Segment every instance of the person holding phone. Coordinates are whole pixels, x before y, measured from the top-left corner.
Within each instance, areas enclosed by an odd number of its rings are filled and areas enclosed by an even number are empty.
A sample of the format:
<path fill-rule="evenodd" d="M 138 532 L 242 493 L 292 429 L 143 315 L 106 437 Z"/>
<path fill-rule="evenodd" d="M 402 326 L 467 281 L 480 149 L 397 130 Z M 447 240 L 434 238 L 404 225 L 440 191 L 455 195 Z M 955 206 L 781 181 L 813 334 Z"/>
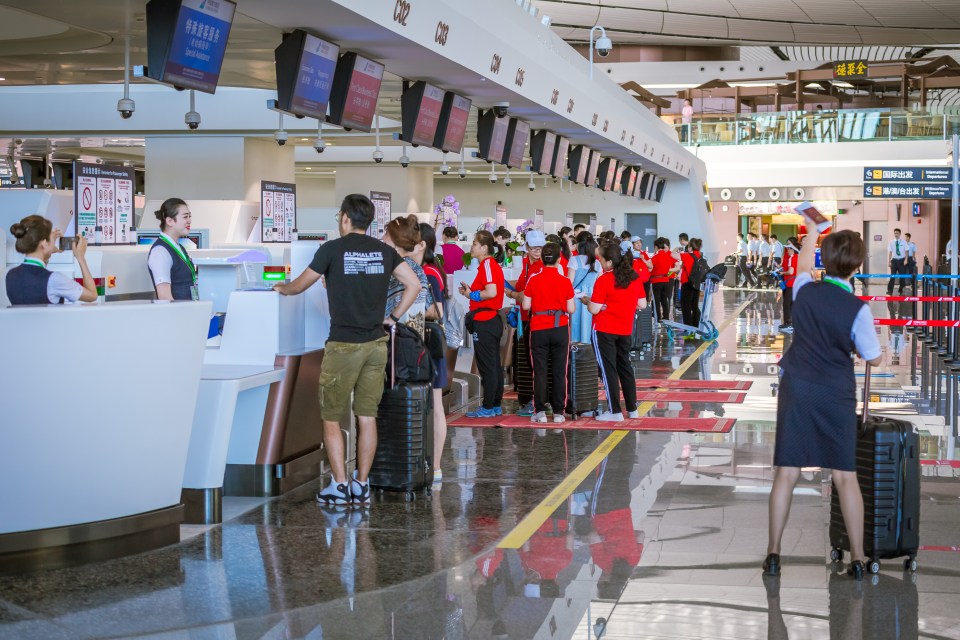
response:
<path fill-rule="evenodd" d="M 87 241 L 85 237 L 74 238 L 73 255 L 80 267 L 83 285 L 61 272 L 47 270 L 47 264 L 53 254 L 63 252 L 60 247 L 61 231 L 53 228 L 52 223 L 41 215 L 31 215 L 12 225 L 9 230 L 16 239 L 15 247 L 18 252 L 25 255 L 24 263 L 9 270 L 5 276 L 7 295 L 12 305 L 27 305 L 60 304 L 64 302 L 95 302 L 98 296 L 94 280 L 85 259 Z"/>
<path fill-rule="evenodd" d="M 178 242 L 181 238 L 186 237 L 190 230 L 192 221 L 192 214 L 186 202 L 178 198 L 168 198 L 154 214 L 160 224 L 161 235 L 153 244 L 148 254 L 147 266 L 157 295 L 157 299 L 169 301 L 198 300 L 197 271 L 185 248 Z"/>

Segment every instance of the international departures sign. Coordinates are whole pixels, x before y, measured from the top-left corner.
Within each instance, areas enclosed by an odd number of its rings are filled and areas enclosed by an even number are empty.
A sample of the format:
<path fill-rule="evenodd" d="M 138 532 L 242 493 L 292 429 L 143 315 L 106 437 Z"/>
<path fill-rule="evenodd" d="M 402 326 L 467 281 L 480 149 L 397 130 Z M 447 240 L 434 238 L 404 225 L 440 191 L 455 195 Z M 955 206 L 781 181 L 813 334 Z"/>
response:
<path fill-rule="evenodd" d="M 952 197 L 952 168 L 936 167 L 866 167 L 864 171 L 864 198 L 889 198 L 904 197 L 920 199 L 944 199 Z"/>
<path fill-rule="evenodd" d="M 869 70 L 869 64 L 867 60 L 851 60 L 847 61 L 837 61 L 832 63 L 833 75 L 833 79 L 851 79 L 866 78 Z"/>

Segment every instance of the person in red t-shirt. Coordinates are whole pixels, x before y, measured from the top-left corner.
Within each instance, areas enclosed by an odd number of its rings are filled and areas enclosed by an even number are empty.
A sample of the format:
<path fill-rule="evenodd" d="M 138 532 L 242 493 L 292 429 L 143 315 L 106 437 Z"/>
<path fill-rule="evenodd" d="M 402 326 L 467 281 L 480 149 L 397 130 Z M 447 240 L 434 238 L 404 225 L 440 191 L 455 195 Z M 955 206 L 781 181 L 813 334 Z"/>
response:
<path fill-rule="evenodd" d="M 492 234 L 487 231 L 478 231 L 475 236 L 471 249 L 471 255 L 479 261 L 478 274 L 469 288 L 464 282 L 460 286 L 460 293 L 469 298 L 475 356 L 481 380 L 483 395 L 482 406 L 475 411 L 467 413 L 467 417 L 494 417 L 502 414 L 503 378 L 500 360 L 500 342 L 504 327 L 499 312 L 502 305 L 504 290 L 504 276 L 500 266 L 493 257 L 495 246 Z"/>
<path fill-rule="evenodd" d="M 594 346 L 601 369 L 608 402 L 608 411 L 596 418 L 605 421 L 620 421 L 624 419 L 620 403 L 621 385 L 628 415 L 632 418 L 639 417 L 637 410 L 635 379 L 629 354 L 635 319 L 636 310 L 645 308 L 646 301 L 640 280 L 633 268 L 631 254 L 622 254 L 618 243 L 614 242 L 601 245 L 598 256 L 605 272 L 595 281 L 592 297 L 581 299 L 594 316 Z"/>
<path fill-rule="evenodd" d="M 701 313 L 699 308 L 700 288 L 689 283 L 689 277 L 694 265 L 701 257 L 702 240 L 698 238 L 691 238 L 688 243 L 686 251 L 681 254 L 682 267 L 680 273 L 681 297 L 681 310 L 684 324 L 693 327 L 700 327 Z"/>
<path fill-rule="evenodd" d="M 549 357 L 553 360 L 551 406 L 554 415 L 553 423 L 564 423 L 564 409 L 566 405 L 566 374 L 570 340 L 568 314 L 574 313 L 574 291 L 569 278 L 557 269 L 561 248 L 557 243 L 547 242 L 540 255 L 544 267 L 527 281 L 522 308 L 531 312 L 530 329 L 530 347 L 534 378 L 534 392 L 535 412 L 531 418 L 531 422 L 546 423 L 547 367 Z"/>
<path fill-rule="evenodd" d="M 520 340 L 529 340 L 529 334 L 530 312 L 523 310 L 522 305 L 525 290 L 530 278 L 539 272 L 544 267 L 541 258 L 541 252 L 546 241 L 543 231 L 532 229 L 525 232 L 526 254 L 523 260 L 521 273 L 514 286 L 514 291 L 508 291 L 507 295 L 521 304 L 521 313 L 522 331 L 515 332 L 513 349 L 514 357 L 520 352 Z M 525 391 L 518 393 L 518 401 L 521 407 L 516 415 L 525 416 L 531 416 L 535 413 L 533 397 Z"/>
<path fill-rule="evenodd" d="M 793 331 L 792 322 L 792 310 L 793 298 L 792 289 L 796 278 L 798 274 L 797 271 L 799 248 L 797 238 L 791 237 L 787 241 L 782 262 L 782 275 L 784 282 L 786 288 L 781 290 L 783 310 L 783 321 L 779 330 L 789 332 Z"/>
<path fill-rule="evenodd" d="M 681 263 L 670 250 L 669 240 L 663 236 L 655 240 L 654 247 L 658 250 L 651 259 L 653 265 L 651 273 L 651 282 L 656 311 L 661 322 L 670 319 L 671 301 L 673 289 L 673 280 L 675 276 L 681 269 Z"/>

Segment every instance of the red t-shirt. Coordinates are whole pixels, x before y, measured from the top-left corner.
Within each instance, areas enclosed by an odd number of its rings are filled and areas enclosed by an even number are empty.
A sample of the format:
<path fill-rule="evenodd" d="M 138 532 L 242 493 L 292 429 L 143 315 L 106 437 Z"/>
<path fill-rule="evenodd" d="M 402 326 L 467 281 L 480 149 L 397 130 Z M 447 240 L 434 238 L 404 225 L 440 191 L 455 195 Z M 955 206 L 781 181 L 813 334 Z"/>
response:
<path fill-rule="evenodd" d="M 486 321 L 492 319 L 502 306 L 504 286 L 504 276 L 501 268 L 492 257 L 488 257 L 479 265 L 478 274 L 470 287 L 470 291 L 482 291 L 488 284 L 492 283 L 496 285 L 496 297 L 478 302 L 470 300 L 470 310 L 480 309 L 489 310 L 477 313 L 473 318 L 478 321 Z"/>
<path fill-rule="evenodd" d="M 545 267 L 529 278 L 526 285 L 525 295 L 531 297 L 531 318 L 530 327 L 531 331 L 554 328 L 558 317 L 560 326 L 568 326 L 567 302 L 574 297 L 573 287 L 569 279 L 555 268 Z M 537 315 L 537 312 L 547 311 L 558 310 L 562 312 L 559 316 L 547 315 Z"/>
<path fill-rule="evenodd" d="M 668 282 L 671 278 L 668 272 L 676 265 L 676 260 L 671 252 L 667 250 L 659 250 L 652 258 L 653 267 L 651 277 L 651 282 L 656 283 Z"/>
<path fill-rule="evenodd" d="M 695 261 L 700 259 L 702 254 L 698 251 L 691 252 L 685 252 L 681 254 L 682 267 L 680 274 L 680 283 L 682 284 L 687 283 Z"/>
<path fill-rule="evenodd" d="M 606 308 L 593 317 L 593 326 L 597 331 L 616 335 L 631 335 L 633 331 L 635 316 L 639 299 L 645 296 L 644 290 L 639 278 L 633 280 L 626 289 L 616 289 L 614 274 L 610 272 L 605 272 L 598 277 L 594 285 L 591 301 L 600 304 L 605 304 Z"/>
<path fill-rule="evenodd" d="M 797 276 L 798 254 L 791 250 L 787 250 L 784 255 L 783 264 L 784 276 L 784 281 L 787 287 L 792 287 Z M 794 272 L 790 275 L 786 275 L 786 271 L 790 270 L 791 268 Z"/>
<path fill-rule="evenodd" d="M 422 267 L 425 273 L 428 277 L 432 275 L 439 281 L 439 285 L 441 292 L 445 289 L 445 277 L 437 267 L 433 265 L 423 265 Z"/>
<path fill-rule="evenodd" d="M 517 292 L 524 292 L 527 284 L 532 276 L 540 272 L 543 268 L 543 263 L 540 259 L 533 263 L 529 263 L 528 257 L 524 257 L 522 265 L 523 265 L 520 277 L 518 279 L 515 288 Z M 529 311 L 523 311 L 521 307 L 521 319 L 524 321 L 529 321 L 531 317 Z"/>
<path fill-rule="evenodd" d="M 524 566 L 537 572 L 543 580 L 556 580 L 560 572 L 569 566 L 573 558 L 573 550 L 568 548 L 565 535 L 569 527 L 568 521 L 559 519 L 546 521 L 529 540 L 529 549 L 520 551 L 521 562 Z"/>
<path fill-rule="evenodd" d="M 631 508 L 624 508 L 601 514 L 596 514 L 593 519 L 594 528 L 601 537 L 603 542 L 591 544 L 590 550 L 594 563 L 605 572 L 611 571 L 615 560 L 620 557 L 625 560 L 628 566 L 632 568 L 638 565 L 641 558 L 643 547 L 637 540 L 632 520 Z"/>
<path fill-rule="evenodd" d="M 640 257 L 634 257 L 632 265 L 636 273 L 640 276 L 640 280 L 643 285 L 650 280 L 650 272 L 647 266 Z"/>

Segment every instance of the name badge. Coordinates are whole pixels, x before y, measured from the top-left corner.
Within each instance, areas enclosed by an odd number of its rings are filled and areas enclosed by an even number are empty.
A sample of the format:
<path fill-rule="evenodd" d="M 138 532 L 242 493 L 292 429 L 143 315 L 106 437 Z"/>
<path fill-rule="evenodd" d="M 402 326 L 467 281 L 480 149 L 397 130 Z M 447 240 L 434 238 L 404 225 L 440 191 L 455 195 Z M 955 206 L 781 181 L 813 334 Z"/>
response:
<path fill-rule="evenodd" d="M 193 301 L 197 301 L 199 300 L 199 296 L 198 287 L 194 285 L 190 287 L 191 299 Z"/>

